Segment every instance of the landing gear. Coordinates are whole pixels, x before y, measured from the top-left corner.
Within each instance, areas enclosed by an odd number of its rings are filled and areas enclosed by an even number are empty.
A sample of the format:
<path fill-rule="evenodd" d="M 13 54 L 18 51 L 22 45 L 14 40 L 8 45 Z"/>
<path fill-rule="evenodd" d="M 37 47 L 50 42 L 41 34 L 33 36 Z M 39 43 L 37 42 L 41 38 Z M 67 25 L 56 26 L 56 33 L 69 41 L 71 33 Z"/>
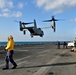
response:
<path fill-rule="evenodd" d="M 30 37 L 33 38 L 33 36 Z"/>
<path fill-rule="evenodd" d="M 40 37 L 43 37 L 43 35 L 40 35 Z"/>
<path fill-rule="evenodd" d="M 26 32 L 24 30 L 23 32 L 24 36 Z"/>
<path fill-rule="evenodd" d="M 31 33 L 31 38 L 33 38 L 33 35 Z"/>

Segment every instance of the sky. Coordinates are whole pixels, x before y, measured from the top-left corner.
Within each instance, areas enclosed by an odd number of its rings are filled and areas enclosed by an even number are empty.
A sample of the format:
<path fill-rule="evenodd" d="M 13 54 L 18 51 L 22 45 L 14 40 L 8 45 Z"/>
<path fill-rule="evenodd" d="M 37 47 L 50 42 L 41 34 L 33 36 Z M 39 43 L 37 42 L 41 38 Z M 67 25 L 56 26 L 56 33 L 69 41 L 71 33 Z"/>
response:
<path fill-rule="evenodd" d="M 76 37 L 76 0 L 0 0 L 0 41 L 7 41 L 7 38 L 10 34 L 11 35 L 13 36 L 15 41 L 70 41 L 75 39 Z M 51 22 L 45 23 L 41 21 L 46 20 L 52 19 L 50 18 L 53 16 L 55 16 L 56 19 L 58 19 L 60 20 L 56 22 L 56 32 L 52 32 L 54 31 L 50 28 L 48 29 L 42 29 L 44 33 L 44 36 L 42 37 L 38 36 L 34 36 L 32 39 L 28 30 L 26 33 L 26 35 L 23 35 L 23 31 L 22 33 L 19 29 L 19 23 L 15 22 L 15 20 L 25 22 L 33 22 L 34 19 L 36 19 L 37 27 L 42 28 L 40 27 L 49 26 L 51 25 Z M 32 25 L 33 27 L 33 24 Z"/>

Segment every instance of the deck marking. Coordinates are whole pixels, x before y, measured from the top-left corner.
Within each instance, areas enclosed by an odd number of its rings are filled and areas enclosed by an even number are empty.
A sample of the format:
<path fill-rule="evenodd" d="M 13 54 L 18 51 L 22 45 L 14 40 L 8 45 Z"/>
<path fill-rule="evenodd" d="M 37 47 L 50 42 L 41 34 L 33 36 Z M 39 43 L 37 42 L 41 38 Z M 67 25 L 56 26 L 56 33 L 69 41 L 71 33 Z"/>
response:
<path fill-rule="evenodd" d="M 51 67 L 43 67 L 39 69 L 36 73 L 33 74 L 35 75 L 42 75 L 42 74 L 47 72 L 47 71 L 53 67 L 54 66 L 49 66 Z M 49 61 L 47 64 L 52 64 L 58 59 L 59 59 L 60 56 L 56 56 L 56 57 Z M 60 53 L 61 54 L 68 52 L 67 51 L 67 50 Z"/>
<path fill-rule="evenodd" d="M 48 54 L 41 54 L 36 57 L 39 57 L 46 56 Z"/>
<path fill-rule="evenodd" d="M 19 65 L 27 62 L 28 61 L 24 61 L 17 64 L 18 65 Z"/>
<path fill-rule="evenodd" d="M 14 50 L 17 51 L 23 51 L 21 52 L 26 51 L 30 51 L 28 50 Z"/>
<path fill-rule="evenodd" d="M 50 50 L 46 50 L 44 51 L 38 53 L 40 54 L 45 53 L 49 51 Z"/>
<path fill-rule="evenodd" d="M 26 56 L 28 57 L 24 57 L 19 59 L 14 60 L 17 62 L 23 60 L 27 58 L 30 58 L 32 56 Z M 6 64 L 1 64 L 0 67 L 4 66 Z"/>

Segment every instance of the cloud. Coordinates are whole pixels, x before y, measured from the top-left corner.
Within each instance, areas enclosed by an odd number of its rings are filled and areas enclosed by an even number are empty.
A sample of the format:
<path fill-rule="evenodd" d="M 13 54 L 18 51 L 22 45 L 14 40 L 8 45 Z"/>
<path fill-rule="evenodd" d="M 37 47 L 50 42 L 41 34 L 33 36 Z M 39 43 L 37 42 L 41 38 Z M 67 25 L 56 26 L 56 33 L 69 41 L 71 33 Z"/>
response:
<path fill-rule="evenodd" d="M 5 0 L 0 0 L 0 8 L 6 7 L 5 6 Z"/>
<path fill-rule="evenodd" d="M 8 1 L 10 0 L 0 0 L 0 6 L 1 10 L 3 8 L 9 7 L 10 8 L 14 7 L 12 0 Z"/>
<path fill-rule="evenodd" d="M 18 8 L 23 8 L 24 4 L 20 2 L 19 4 L 18 2 Z"/>
<path fill-rule="evenodd" d="M 76 18 L 72 19 L 69 21 L 73 22 L 76 22 Z"/>
<path fill-rule="evenodd" d="M 5 12 L 1 14 L 0 13 L 0 17 L 16 17 L 17 18 L 22 16 L 22 13 L 19 11 L 15 12 L 11 12 L 13 13 Z"/>
<path fill-rule="evenodd" d="M 7 8 L 6 8 L 1 11 L 3 12 L 9 12 L 11 11 Z"/>
<path fill-rule="evenodd" d="M 5 4 L 9 4 L 7 5 L 11 8 L 15 7 L 14 6 L 12 1 L 9 1 Z"/>
<path fill-rule="evenodd" d="M 23 14 L 19 11 L 15 12 L 14 11 L 11 15 L 11 17 L 21 17 L 22 15 Z"/>
<path fill-rule="evenodd" d="M 0 11 L 1 9 L 0 13 L 0 17 L 21 17 L 22 16 L 22 12 L 17 9 L 19 6 L 19 8 L 23 8 L 23 3 L 19 2 L 18 7 L 15 5 L 14 4 L 13 0 L 0 0 Z M 16 9 L 18 10 L 15 10 Z"/>
<path fill-rule="evenodd" d="M 60 13 L 66 10 L 76 6 L 76 0 L 35 0 L 36 5 L 39 7 L 43 7 L 45 9 L 43 10 L 49 11 L 53 11 L 55 13 Z"/>
<path fill-rule="evenodd" d="M 4 13 L 0 14 L 1 17 L 8 17 L 10 15 L 7 13 Z"/>

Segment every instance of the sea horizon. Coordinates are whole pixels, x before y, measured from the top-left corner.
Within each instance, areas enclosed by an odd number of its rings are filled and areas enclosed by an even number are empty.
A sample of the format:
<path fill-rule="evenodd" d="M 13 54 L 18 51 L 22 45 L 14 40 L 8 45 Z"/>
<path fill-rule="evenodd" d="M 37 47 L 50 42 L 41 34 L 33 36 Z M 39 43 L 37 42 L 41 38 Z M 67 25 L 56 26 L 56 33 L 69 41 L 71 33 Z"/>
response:
<path fill-rule="evenodd" d="M 22 45 L 27 44 L 25 45 L 36 44 L 40 44 L 47 43 L 51 43 L 48 41 L 15 41 L 15 45 Z M 8 41 L 3 42 L 5 41 L 2 42 L 1 40 L 0 45 L 1 46 L 5 46 L 6 45 Z"/>
<path fill-rule="evenodd" d="M 15 41 L 15 45 L 25 45 L 36 44 L 40 44 L 53 43 L 57 43 L 59 41 Z M 1 40 L 0 45 L 1 46 L 6 46 L 7 42 L 8 41 L 4 41 L 2 42 Z M 65 41 L 66 42 L 71 42 L 69 41 Z M 64 41 L 60 41 L 60 42 L 64 42 Z"/>

